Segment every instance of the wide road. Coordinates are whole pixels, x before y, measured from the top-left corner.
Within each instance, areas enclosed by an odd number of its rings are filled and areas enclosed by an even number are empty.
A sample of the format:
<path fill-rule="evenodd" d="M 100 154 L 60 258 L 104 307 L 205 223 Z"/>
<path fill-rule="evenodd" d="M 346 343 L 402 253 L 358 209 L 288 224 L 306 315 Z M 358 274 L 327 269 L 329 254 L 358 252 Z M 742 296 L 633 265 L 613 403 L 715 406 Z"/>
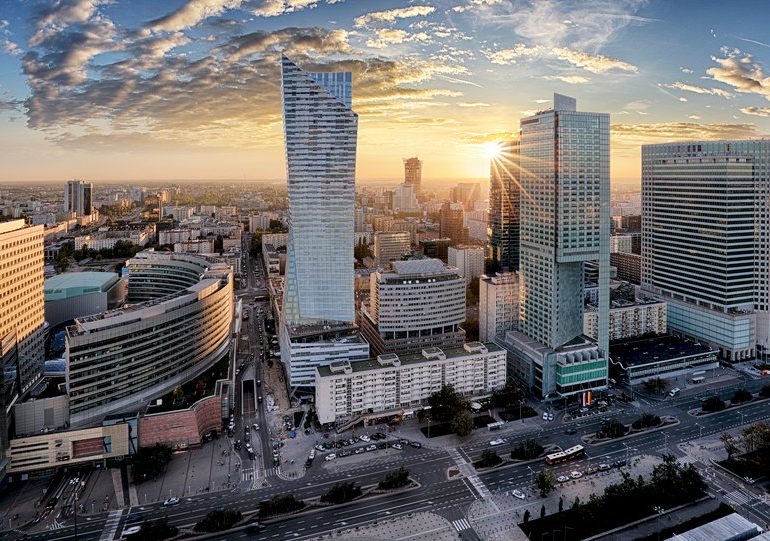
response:
<path fill-rule="evenodd" d="M 236 490 L 195 496 L 185 499 L 178 505 L 168 507 L 158 504 L 132 508 L 131 513 L 141 512 L 145 518 L 167 516 L 171 524 L 189 526 L 201 519 L 211 508 L 220 506 L 236 508 L 245 513 L 257 510 L 259 502 L 278 494 L 290 492 L 300 498 L 319 496 L 335 483 L 344 480 L 366 485 L 379 481 L 389 471 L 404 465 L 422 486 L 417 490 L 384 498 L 352 503 L 346 507 L 319 511 L 266 526 L 255 538 L 260 539 L 302 539 L 341 528 L 348 528 L 423 510 L 431 510 L 449 518 L 461 518 L 467 505 L 480 496 L 479 490 L 466 480 L 446 480 L 446 471 L 457 463 L 445 449 L 413 449 L 408 447 L 398 453 L 393 450 L 372 452 L 372 459 L 357 466 L 346 467 L 331 465 L 311 469 L 305 477 L 297 480 L 285 480 L 271 476 L 268 486 L 245 492 Z M 688 415 L 687 410 L 697 406 L 697 398 L 683 397 L 664 401 L 647 409 L 659 415 L 672 415 L 680 419 L 678 425 L 600 445 L 586 445 L 587 458 L 550 468 L 557 474 L 574 469 L 585 469 L 589 463 L 596 464 L 647 454 L 679 453 L 677 444 L 770 418 L 770 402 L 760 402 L 699 418 Z M 523 433 L 508 434 L 504 431 L 477 434 L 472 442 L 458 448 L 459 455 L 468 462 L 476 460 L 491 439 L 502 437 L 507 443 L 495 448 L 502 456 L 519 442 L 529 438 L 566 447 L 579 443 L 580 435 L 595 432 L 600 426 L 603 415 L 560 423 L 549 423 Z M 702 467 L 716 493 L 731 494 L 735 503 L 758 521 L 770 522 L 770 508 L 756 498 L 759 492 L 739 481 Z M 542 460 L 483 473 L 478 476 L 490 492 L 530 487 L 532 475 L 546 466 Z M 79 525 L 78 537 L 84 539 L 100 539 L 109 516 L 101 515 Z M 63 529 L 29 535 L 29 539 L 68 539 L 74 537 L 74 528 L 70 525 Z M 629 422 L 638 417 L 640 410 L 629 408 L 613 416 Z M 116 539 L 127 523 L 128 510 L 119 517 L 114 517 Z M 577 435 L 567 435 L 564 430 L 573 425 L 578 429 Z M 762 382 L 748 382 L 747 387 L 757 390 Z M 459 532 L 468 539 L 473 539 L 473 530 Z M 244 535 L 242 531 L 233 531 L 228 538 L 237 538 Z M 726 394 L 735 389 L 727 387 L 716 392 Z M 736 494 L 744 494 L 745 503 Z"/>

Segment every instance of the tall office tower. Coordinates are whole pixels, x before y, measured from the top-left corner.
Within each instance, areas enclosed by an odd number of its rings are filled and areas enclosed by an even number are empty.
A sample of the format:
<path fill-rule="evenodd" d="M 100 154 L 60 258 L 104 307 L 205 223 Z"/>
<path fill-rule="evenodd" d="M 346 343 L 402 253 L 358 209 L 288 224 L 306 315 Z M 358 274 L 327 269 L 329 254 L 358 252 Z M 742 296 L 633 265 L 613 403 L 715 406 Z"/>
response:
<path fill-rule="evenodd" d="M 44 233 L 42 225 L 26 226 L 24 220 L 14 220 L 0 224 L 0 307 L 0 337 L 6 342 L 12 338 L 17 342 L 18 366 L 14 376 L 21 392 L 27 391 L 41 375 L 44 358 L 44 346 L 46 326 L 44 308 Z"/>
<path fill-rule="evenodd" d="M 356 149 L 358 117 L 352 110 L 352 73 L 305 73 L 287 58 L 282 56 L 282 98 L 288 186 L 289 244 L 284 301 L 284 319 L 289 323 L 336 321 L 352 322 L 355 318 L 353 290 L 354 276 L 353 265 Z"/>
<path fill-rule="evenodd" d="M 528 195 L 521 198 L 520 239 L 520 332 L 514 331 L 506 335 L 519 335 L 520 353 L 528 358 L 532 389 L 544 398 L 562 398 L 588 390 L 606 388 L 607 379 L 609 279 L 609 114 L 577 112 L 575 99 L 555 94 L 553 108 L 521 120 L 520 154 L 521 164 L 521 192 Z M 583 268 L 586 261 L 598 261 L 598 344 L 583 336 Z"/>
<path fill-rule="evenodd" d="M 471 210 L 474 208 L 474 203 L 480 199 L 481 195 L 481 188 L 479 183 L 458 183 L 456 186 L 450 189 L 450 198 L 453 203 L 460 203 L 464 209 Z"/>
<path fill-rule="evenodd" d="M 468 239 L 468 231 L 464 224 L 464 209 L 462 204 L 457 202 L 448 203 L 444 203 L 440 211 L 439 222 L 439 235 L 443 238 L 450 238 L 453 245 L 462 244 L 466 243 Z"/>
<path fill-rule="evenodd" d="M 290 386 L 314 386 L 315 366 L 344 359 L 368 357 L 368 345 L 361 338 L 355 325 L 354 288 L 354 225 L 356 153 L 358 118 L 352 110 L 352 74 L 348 72 L 332 73 L 312 73 L 303 71 L 283 55 L 281 59 L 283 121 L 287 169 L 289 237 L 281 327 L 281 355 L 289 374 Z"/>
<path fill-rule="evenodd" d="M 392 261 L 401 259 L 402 255 L 410 251 L 411 245 L 411 235 L 407 232 L 376 232 L 374 235 L 374 257 L 377 265 L 382 266 Z"/>
<path fill-rule="evenodd" d="M 66 212 L 74 212 L 78 217 L 92 214 L 92 195 L 93 185 L 80 180 L 69 180 L 65 188 L 63 210 Z"/>
<path fill-rule="evenodd" d="M 748 141 L 685 142 L 642 146 L 642 288 L 668 301 L 668 325 L 672 332 L 702 340 L 719 349 L 722 359 L 736 361 L 766 355 L 770 344 L 770 322 L 769 291 L 770 255 L 768 233 L 768 218 L 770 210 L 770 140 Z"/>
<path fill-rule="evenodd" d="M 504 271 L 517 271 L 519 267 L 519 213 L 520 209 L 519 156 L 519 140 L 515 140 L 501 143 L 498 154 L 490 163 L 490 189 L 488 223 L 488 251 L 489 257 L 497 262 Z"/>
<path fill-rule="evenodd" d="M 415 195 L 419 197 L 422 191 L 421 186 L 422 160 L 421 162 L 418 157 L 413 157 L 403 159 L 404 164 L 405 174 L 404 173 L 405 184 L 413 186 Z"/>
<path fill-rule="evenodd" d="M 434 259 L 421 260 L 393 261 L 393 270 L 376 272 L 371 275 L 369 305 L 362 303 L 359 315 L 362 332 L 370 344 L 374 355 L 385 353 L 409 354 L 418 353 L 428 347 L 461 347 L 466 333 L 460 326 L 466 319 L 465 282 L 454 267 L 446 267 L 442 261 Z"/>
<path fill-rule="evenodd" d="M 392 193 L 392 200 L 391 207 L 394 212 L 405 212 L 412 213 L 421 211 L 417 200 L 417 193 L 414 186 L 406 183 L 401 183 Z"/>

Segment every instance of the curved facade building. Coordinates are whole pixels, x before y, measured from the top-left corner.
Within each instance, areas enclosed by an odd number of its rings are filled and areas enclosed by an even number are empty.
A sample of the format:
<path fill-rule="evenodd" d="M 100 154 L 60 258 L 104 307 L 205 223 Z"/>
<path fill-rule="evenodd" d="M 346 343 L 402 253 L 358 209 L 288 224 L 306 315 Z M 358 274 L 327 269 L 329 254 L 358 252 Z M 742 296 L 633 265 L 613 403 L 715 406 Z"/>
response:
<path fill-rule="evenodd" d="M 193 255 L 167 252 L 142 251 L 126 262 L 126 266 L 128 273 L 128 302 L 142 302 L 161 298 L 189 287 L 199 282 L 206 270 L 212 265 L 207 258 Z"/>
<path fill-rule="evenodd" d="M 178 254 L 155 254 L 141 253 L 134 259 L 142 262 L 142 273 L 151 274 L 154 261 L 160 268 L 159 276 L 170 276 L 176 263 L 184 276 L 195 265 L 202 265 L 199 280 L 186 287 L 173 286 L 171 277 L 161 285 L 172 291 L 167 295 L 143 303 L 128 305 L 121 309 L 79 319 L 67 329 L 67 383 L 70 400 L 70 418 L 73 426 L 98 422 L 109 414 L 136 411 L 154 399 L 197 376 L 218 361 L 229 350 L 233 315 L 233 279 L 230 267 L 216 260 Z"/>

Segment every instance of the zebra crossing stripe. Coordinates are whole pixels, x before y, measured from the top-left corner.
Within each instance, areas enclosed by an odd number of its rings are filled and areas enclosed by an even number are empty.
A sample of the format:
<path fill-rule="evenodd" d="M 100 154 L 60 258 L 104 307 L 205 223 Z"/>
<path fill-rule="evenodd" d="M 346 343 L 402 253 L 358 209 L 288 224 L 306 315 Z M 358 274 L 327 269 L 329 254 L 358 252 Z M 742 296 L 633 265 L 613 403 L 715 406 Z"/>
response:
<path fill-rule="evenodd" d="M 453 521 L 452 522 L 452 523 L 457 532 L 464 530 L 469 529 L 471 529 L 471 527 L 469 523 L 465 518 Z"/>
<path fill-rule="evenodd" d="M 736 504 L 741 505 L 746 504 L 752 499 L 738 489 L 734 491 L 727 494 L 727 499 L 731 501 Z"/>
<path fill-rule="evenodd" d="M 121 518 L 123 513 L 123 509 L 119 510 L 115 510 L 110 512 L 107 520 L 105 523 L 105 527 L 100 537 L 99 541 L 112 541 L 114 538 Z"/>

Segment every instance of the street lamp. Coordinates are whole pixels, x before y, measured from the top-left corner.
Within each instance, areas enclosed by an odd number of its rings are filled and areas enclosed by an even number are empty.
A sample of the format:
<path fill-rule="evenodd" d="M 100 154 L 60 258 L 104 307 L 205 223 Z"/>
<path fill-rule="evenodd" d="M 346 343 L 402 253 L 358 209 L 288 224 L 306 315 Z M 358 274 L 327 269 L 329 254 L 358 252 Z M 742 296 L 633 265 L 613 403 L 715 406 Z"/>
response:
<path fill-rule="evenodd" d="M 668 443 L 667 445 L 668 435 L 664 432 L 661 433 L 664 439 L 664 447 L 663 452 L 665 453 L 668 449 Z"/>
<path fill-rule="evenodd" d="M 534 484 L 533 483 L 533 479 L 535 472 L 530 466 L 527 466 L 530 472 L 530 485 Z"/>
<path fill-rule="evenodd" d="M 744 423 L 744 419 L 745 415 L 742 411 L 738 411 L 741 417 L 741 425 L 745 424 Z"/>
<path fill-rule="evenodd" d="M 703 426 L 698 423 L 695 423 L 695 425 L 699 427 L 699 439 L 702 438 Z"/>
<path fill-rule="evenodd" d="M 659 506 L 655 506 L 653 509 L 657 514 L 658 518 L 657 523 L 658 521 L 658 530 L 657 535 L 658 541 L 660 540 L 661 528 L 661 517 L 663 513 L 663 508 Z"/>

